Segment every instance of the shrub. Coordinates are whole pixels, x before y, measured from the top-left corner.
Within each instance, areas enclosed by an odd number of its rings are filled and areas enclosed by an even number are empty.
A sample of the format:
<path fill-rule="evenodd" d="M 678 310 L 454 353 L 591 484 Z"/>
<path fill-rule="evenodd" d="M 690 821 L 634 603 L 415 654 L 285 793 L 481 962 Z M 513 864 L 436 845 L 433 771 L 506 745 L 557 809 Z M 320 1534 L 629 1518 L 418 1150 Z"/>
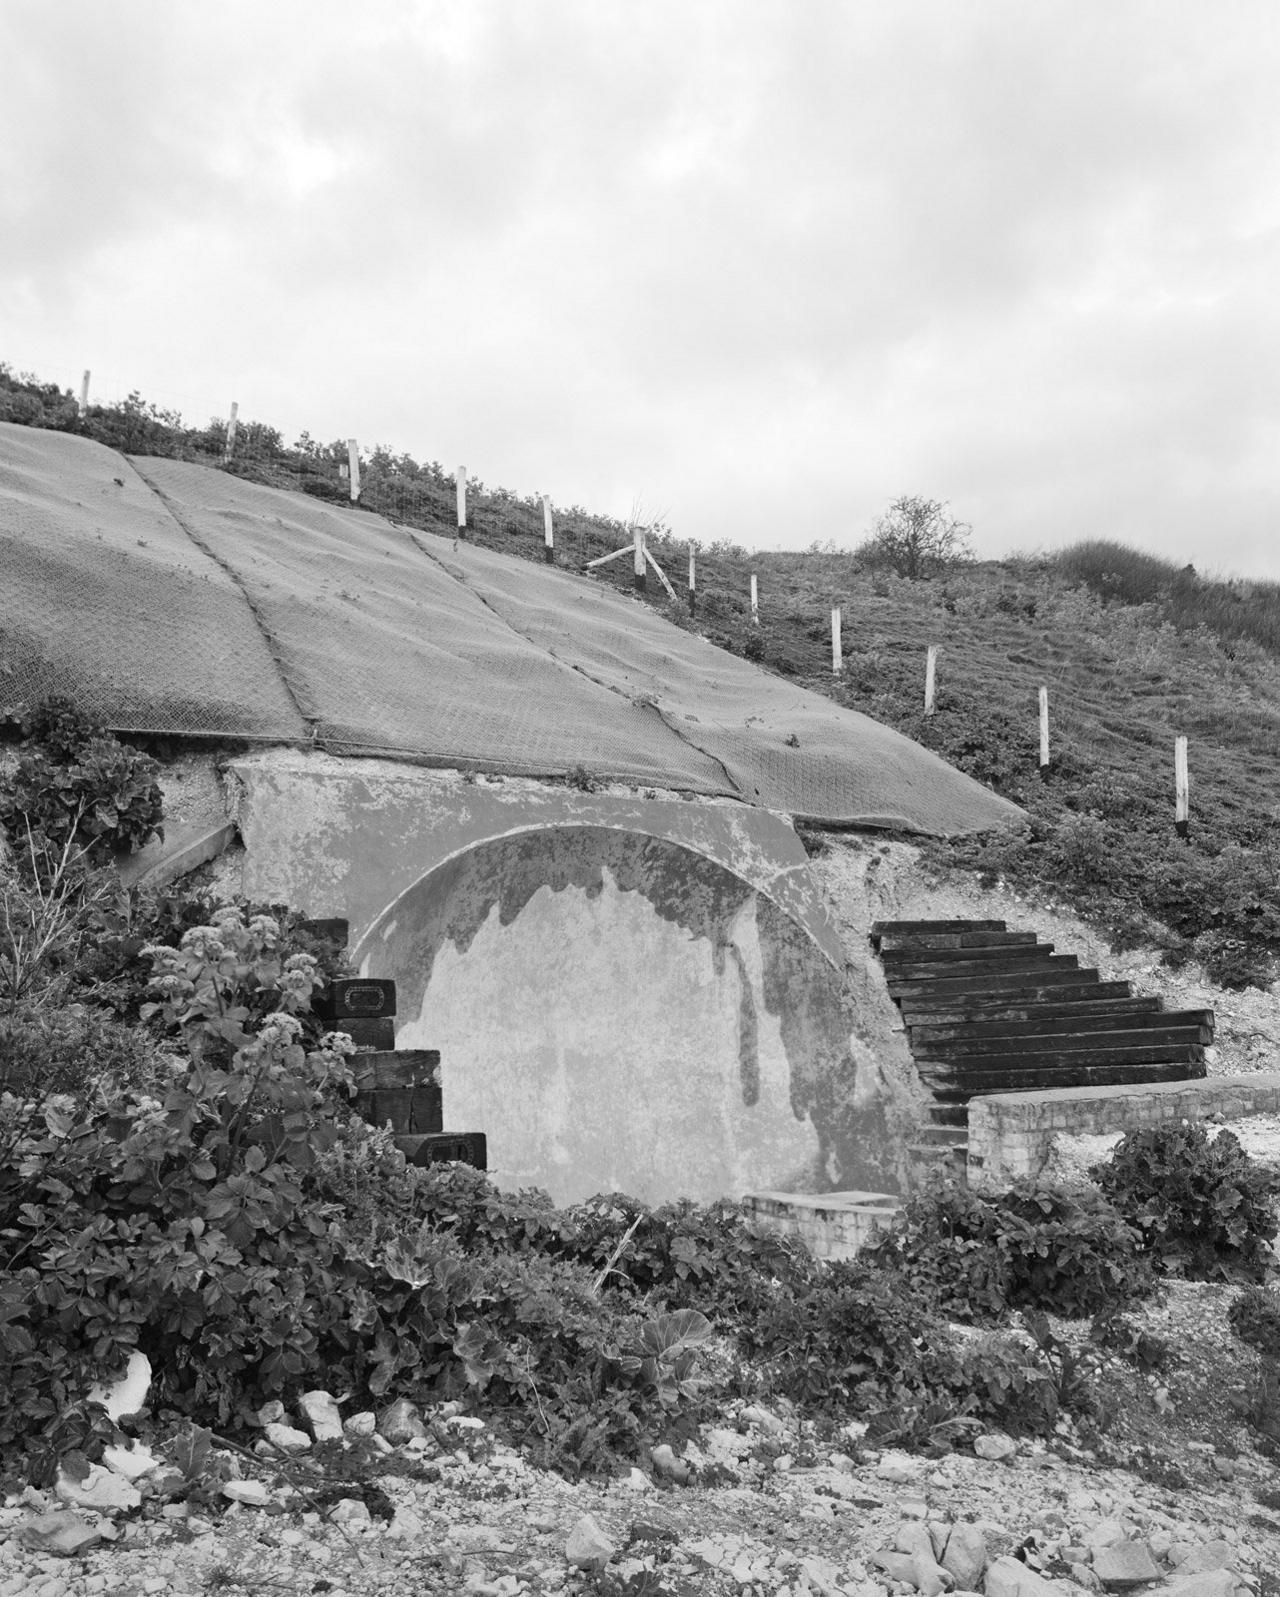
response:
<path fill-rule="evenodd" d="M 994 1321 L 1015 1309 L 1039 1310 L 1068 1317 L 1084 1317 L 1150 1290 L 1150 1271 L 1139 1254 L 1137 1234 L 1110 1205 L 1092 1196 L 1023 1187 L 990 1199 L 946 1178 L 908 1199 L 890 1233 L 867 1254 L 902 1277 L 940 1313 L 962 1321 Z"/>
<path fill-rule="evenodd" d="M 1280 1228 L 1276 1210 L 1280 1181 L 1248 1156 L 1233 1133 L 1222 1131 L 1212 1138 L 1203 1124 L 1184 1121 L 1178 1125 L 1128 1132 L 1106 1161 L 1089 1172 L 1102 1190 L 1141 1235 L 1143 1247 L 1163 1270 L 1197 1279 L 1261 1279 L 1270 1257 L 1269 1246 Z"/>

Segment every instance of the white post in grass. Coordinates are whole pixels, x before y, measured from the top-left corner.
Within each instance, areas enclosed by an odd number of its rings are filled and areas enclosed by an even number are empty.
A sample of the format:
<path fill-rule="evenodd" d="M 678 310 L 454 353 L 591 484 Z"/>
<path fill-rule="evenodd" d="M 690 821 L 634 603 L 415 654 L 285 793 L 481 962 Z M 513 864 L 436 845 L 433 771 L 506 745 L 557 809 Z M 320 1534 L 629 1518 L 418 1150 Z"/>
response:
<path fill-rule="evenodd" d="M 1189 796 L 1188 741 L 1186 735 L 1178 735 L 1175 739 L 1175 782 L 1176 804 L 1176 828 L 1178 835 L 1185 838 L 1189 832 Z"/>
<path fill-rule="evenodd" d="M 691 616 L 695 614 L 696 608 L 696 565 L 695 552 L 691 546 L 689 553 L 688 564 L 688 609 Z"/>
<path fill-rule="evenodd" d="M 926 716 L 933 716 L 935 708 L 935 694 L 937 647 L 930 644 L 927 651 L 924 712 Z"/>
<path fill-rule="evenodd" d="M 840 675 L 843 670 L 841 628 L 842 624 L 841 611 L 840 607 L 836 606 L 831 611 L 832 665 L 833 674 Z"/>
<path fill-rule="evenodd" d="M 360 493 L 360 471 L 357 439 L 352 438 L 347 440 L 350 483 L 350 498 L 353 503 L 358 501 Z"/>
<path fill-rule="evenodd" d="M 759 626 L 758 586 L 756 573 L 752 573 L 750 579 L 750 592 L 751 620 L 753 625 Z"/>
<path fill-rule="evenodd" d="M 1047 685 L 1042 685 L 1039 690 L 1039 715 L 1040 737 L 1039 769 L 1042 778 L 1048 778 L 1050 763 L 1049 701 Z"/>
<path fill-rule="evenodd" d="M 228 461 L 232 458 L 238 423 L 238 402 L 232 400 L 228 419 L 224 453 L 224 460 Z"/>
<path fill-rule="evenodd" d="M 466 466 L 460 466 L 457 471 L 456 481 L 457 501 L 457 537 L 465 538 L 467 525 L 466 514 L 467 473 Z"/>
<path fill-rule="evenodd" d="M 554 563 L 554 535 L 552 509 L 549 496 L 544 495 L 542 499 L 544 522 L 544 558 L 547 563 Z"/>
<path fill-rule="evenodd" d="M 89 391 L 91 374 L 90 370 L 85 369 L 82 376 L 79 401 L 79 412 L 82 417 L 87 413 L 89 401 Z"/>
<path fill-rule="evenodd" d="M 645 529 L 637 523 L 634 527 L 634 545 L 633 584 L 636 591 L 644 592 L 647 586 L 645 536 Z"/>

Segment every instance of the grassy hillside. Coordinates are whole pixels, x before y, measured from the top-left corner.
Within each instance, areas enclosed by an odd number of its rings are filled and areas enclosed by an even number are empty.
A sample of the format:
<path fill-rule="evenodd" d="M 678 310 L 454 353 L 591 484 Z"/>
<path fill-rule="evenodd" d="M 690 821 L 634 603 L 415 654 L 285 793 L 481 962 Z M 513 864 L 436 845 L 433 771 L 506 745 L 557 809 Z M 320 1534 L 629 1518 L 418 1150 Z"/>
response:
<path fill-rule="evenodd" d="M 1280 586 L 1213 581 L 1114 544 L 1086 542 L 1057 556 L 964 564 L 930 581 L 903 581 L 854 552 L 754 553 L 723 543 L 697 549 L 699 606 L 692 620 L 683 601 L 690 541 L 657 526 L 649 543 L 682 597 L 674 606 L 651 575 L 644 600 L 723 647 L 906 732 L 1029 810 L 1029 826 L 1016 836 L 934 845 L 936 861 L 1049 892 L 1106 930 L 1118 945 L 1154 941 L 1171 964 L 1198 957 L 1215 979 L 1231 984 L 1270 981 L 1280 933 Z M 0 368 L 0 419 L 79 432 L 130 452 L 175 455 L 221 466 L 226 427 L 190 428 L 135 396 L 120 407 L 93 407 L 80 419 L 70 395 Z M 378 449 L 362 461 L 362 507 L 446 534 L 455 527 L 455 480 L 440 467 Z M 229 470 L 259 481 L 345 502 L 350 491 L 339 475 L 345 444 L 322 446 L 305 436 L 289 448 L 268 425 L 243 426 Z M 526 558 L 544 557 L 541 500 L 469 483 L 469 538 Z M 557 563 L 576 571 L 628 539 L 622 523 L 575 508 L 556 510 Z M 1173 827 L 1173 743 L 1180 732 L 1189 738 L 1192 799 L 1190 836 L 1181 840 Z M 1051 695 L 1052 763 L 1046 782 L 1038 772 L 1037 694 L 1042 683 Z M 843 611 L 845 670 L 837 679 L 830 670 L 830 610 L 837 603 Z M 925 648 L 939 648 L 936 713 L 923 716 Z M 600 568 L 595 580 L 630 589 L 630 560 Z M 750 622 L 751 573 L 759 578 L 760 622 Z"/>

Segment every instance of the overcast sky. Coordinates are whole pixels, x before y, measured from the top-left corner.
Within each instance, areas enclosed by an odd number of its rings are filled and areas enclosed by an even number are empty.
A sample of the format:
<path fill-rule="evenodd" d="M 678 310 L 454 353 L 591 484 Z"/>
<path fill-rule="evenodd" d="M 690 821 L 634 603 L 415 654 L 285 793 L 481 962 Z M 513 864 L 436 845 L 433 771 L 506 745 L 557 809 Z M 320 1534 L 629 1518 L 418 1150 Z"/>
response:
<path fill-rule="evenodd" d="M 99 398 L 137 390 L 199 424 L 228 409 L 326 439 L 354 434 L 521 491 L 624 516 L 638 497 L 679 534 L 770 547 L 857 543 L 889 500 L 906 493 L 950 501 L 984 556 L 1048 548 L 1083 537 L 1114 537 L 1211 571 L 1280 578 L 1280 12 L 1275 0 L 726 0 L 405 0 L 401 3 L 0 0 L 0 358 L 71 387 L 90 366 Z"/>

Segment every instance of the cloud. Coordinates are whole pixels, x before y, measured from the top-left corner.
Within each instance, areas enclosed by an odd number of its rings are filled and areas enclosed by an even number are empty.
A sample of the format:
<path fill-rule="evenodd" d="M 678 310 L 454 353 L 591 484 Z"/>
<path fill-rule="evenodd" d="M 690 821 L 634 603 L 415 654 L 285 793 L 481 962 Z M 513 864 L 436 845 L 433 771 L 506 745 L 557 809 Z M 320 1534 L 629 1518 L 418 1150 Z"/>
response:
<path fill-rule="evenodd" d="M 244 411 L 325 437 L 357 433 L 429 459 L 465 460 L 482 478 L 623 514 L 637 491 L 669 508 L 676 531 L 777 545 L 858 536 L 891 497 L 909 491 L 950 499 L 986 552 L 1102 534 L 1279 575 L 1266 533 L 1280 507 L 1268 456 L 1279 407 L 1272 286 L 1280 270 L 1273 88 L 1280 51 L 1280 12 L 1257 0 L 1221 12 L 1148 3 L 827 3 L 562 0 L 347 8 L 231 0 L 213 16 L 157 2 L 52 7 L 18 0 L 0 18 L 0 49 L 15 66 L 0 125 L 0 354 L 118 371 L 129 385 L 221 414 L 234 390 Z"/>

